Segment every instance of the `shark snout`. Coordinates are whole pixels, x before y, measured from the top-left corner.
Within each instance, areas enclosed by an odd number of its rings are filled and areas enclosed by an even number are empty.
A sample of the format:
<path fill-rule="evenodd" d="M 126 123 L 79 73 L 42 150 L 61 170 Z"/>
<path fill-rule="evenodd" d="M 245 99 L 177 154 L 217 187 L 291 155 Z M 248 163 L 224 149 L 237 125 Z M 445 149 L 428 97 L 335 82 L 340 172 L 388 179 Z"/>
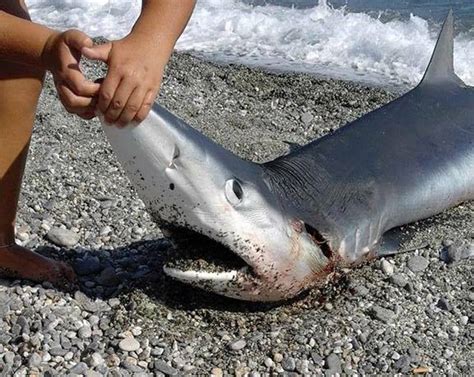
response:
<path fill-rule="evenodd" d="M 221 147 L 156 104 L 147 119 L 138 126 L 121 129 L 105 126 L 105 131 L 139 195 L 162 230 L 179 229 L 172 233 L 183 240 L 183 233 L 194 234 L 184 248 L 187 254 L 194 255 L 181 258 L 178 250 L 176 257 L 177 263 L 169 263 L 164 270 L 166 274 L 178 280 L 215 293 L 234 298 L 255 301 L 278 301 L 287 299 L 310 287 L 325 270 L 328 260 L 302 223 L 288 214 L 265 181 L 262 166 L 242 159 Z M 206 263 L 210 248 L 214 252 Z M 221 264 L 216 268 L 216 260 Z"/>

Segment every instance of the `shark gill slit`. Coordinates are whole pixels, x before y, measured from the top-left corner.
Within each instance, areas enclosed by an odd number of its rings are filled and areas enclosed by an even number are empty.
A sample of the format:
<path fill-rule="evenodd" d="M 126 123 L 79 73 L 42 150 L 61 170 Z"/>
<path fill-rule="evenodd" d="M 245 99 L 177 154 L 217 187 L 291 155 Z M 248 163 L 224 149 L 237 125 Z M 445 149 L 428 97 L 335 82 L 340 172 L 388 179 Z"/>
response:
<path fill-rule="evenodd" d="M 306 223 L 304 223 L 305 228 L 306 232 L 310 235 L 313 241 L 319 246 L 325 257 L 329 260 L 331 260 L 333 256 L 333 252 L 330 247 L 327 239 L 325 239 L 319 231 L 313 227 Z"/>

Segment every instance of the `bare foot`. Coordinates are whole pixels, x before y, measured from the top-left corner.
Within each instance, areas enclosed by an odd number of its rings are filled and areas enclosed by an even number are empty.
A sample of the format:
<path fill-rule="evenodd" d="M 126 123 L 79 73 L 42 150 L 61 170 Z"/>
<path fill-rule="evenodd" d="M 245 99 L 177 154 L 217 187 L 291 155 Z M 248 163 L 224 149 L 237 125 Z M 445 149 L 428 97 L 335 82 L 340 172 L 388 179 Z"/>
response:
<path fill-rule="evenodd" d="M 76 281 L 76 276 L 73 270 L 68 264 L 48 258 L 23 247 L 17 245 L 13 245 L 9 247 L 0 248 L 0 277 L 27 279 L 38 282 L 48 281 L 58 286 L 68 286 Z"/>

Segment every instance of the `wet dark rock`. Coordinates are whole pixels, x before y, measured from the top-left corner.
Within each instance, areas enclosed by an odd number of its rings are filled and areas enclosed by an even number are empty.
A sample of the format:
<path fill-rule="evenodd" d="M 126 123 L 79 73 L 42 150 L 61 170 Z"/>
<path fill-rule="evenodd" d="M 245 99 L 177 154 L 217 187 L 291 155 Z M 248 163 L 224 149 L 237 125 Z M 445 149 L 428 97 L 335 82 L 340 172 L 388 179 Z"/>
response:
<path fill-rule="evenodd" d="M 437 303 L 436 306 L 441 309 L 447 311 L 452 311 L 452 306 L 446 298 L 440 298 Z"/>
<path fill-rule="evenodd" d="M 109 266 L 104 269 L 96 279 L 97 283 L 101 285 L 108 286 L 115 286 L 119 284 L 121 280 L 113 266 Z"/>
<path fill-rule="evenodd" d="M 74 264 L 74 269 L 78 275 L 89 275 L 94 274 L 100 272 L 102 268 L 101 265 L 100 260 L 98 257 L 94 256 L 86 256 L 85 258 L 81 259 L 77 259 Z"/>

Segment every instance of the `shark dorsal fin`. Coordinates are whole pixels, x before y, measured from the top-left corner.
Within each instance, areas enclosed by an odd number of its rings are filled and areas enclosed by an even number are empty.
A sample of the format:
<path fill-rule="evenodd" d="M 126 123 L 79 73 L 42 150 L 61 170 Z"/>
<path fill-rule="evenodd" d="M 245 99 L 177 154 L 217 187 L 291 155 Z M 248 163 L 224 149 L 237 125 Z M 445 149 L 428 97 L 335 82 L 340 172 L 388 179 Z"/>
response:
<path fill-rule="evenodd" d="M 460 78 L 454 73 L 453 56 L 454 34 L 454 22 L 452 10 L 450 10 L 445 20 L 429 64 L 420 85 L 441 83 L 446 82 L 454 82 L 459 84 L 463 84 Z"/>

